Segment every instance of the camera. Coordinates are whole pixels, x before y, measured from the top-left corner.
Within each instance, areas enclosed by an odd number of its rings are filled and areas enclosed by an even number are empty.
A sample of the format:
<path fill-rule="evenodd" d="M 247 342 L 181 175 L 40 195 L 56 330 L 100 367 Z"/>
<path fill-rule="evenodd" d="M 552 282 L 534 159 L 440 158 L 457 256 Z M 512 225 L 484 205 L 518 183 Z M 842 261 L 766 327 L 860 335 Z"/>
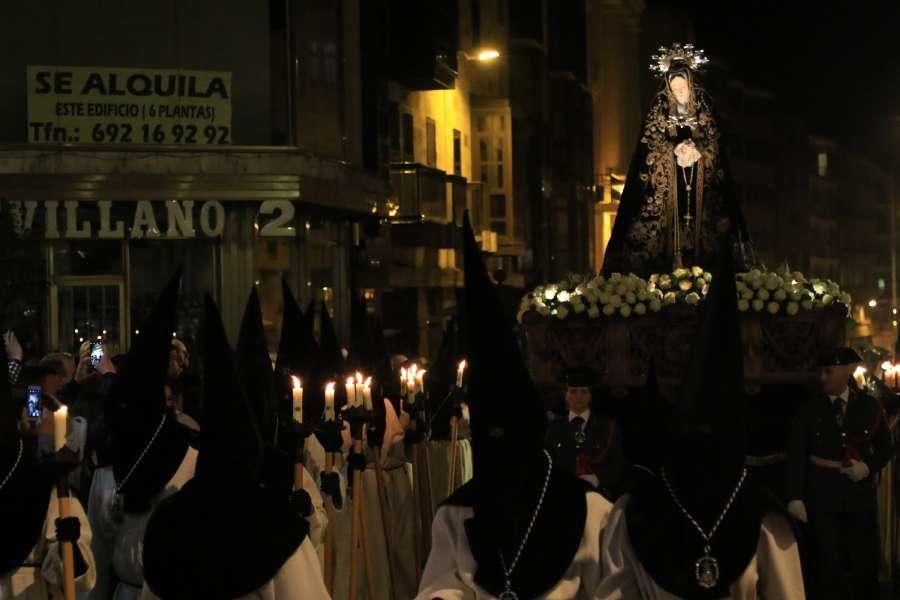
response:
<path fill-rule="evenodd" d="M 100 362 L 101 362 L 104 354 L 103 346 L 101 342 L 95 342 L 92 344 L 90 358 L 91 364 L 95 369 Z"/>
<path fill-rule="evenodd" d="M 38 420 L 41 416 L 41 408 L 42 388 L 39 386 L 29 386 L 27 389 L 27 402 L 26 406 L 29 420 Z"/>

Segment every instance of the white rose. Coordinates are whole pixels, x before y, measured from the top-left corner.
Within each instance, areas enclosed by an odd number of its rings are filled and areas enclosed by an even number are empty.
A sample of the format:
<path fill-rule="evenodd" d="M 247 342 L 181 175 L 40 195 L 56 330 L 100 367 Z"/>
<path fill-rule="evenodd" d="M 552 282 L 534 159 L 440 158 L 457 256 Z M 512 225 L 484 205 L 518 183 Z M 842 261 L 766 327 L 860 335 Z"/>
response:
<path fill-rule="evenodd" d="M 754 279 L 759 278 L 762 274 L 762 273 L 759 269 L 755 268 L 754 268 L 746 274 L 749 278 Z"/>
<path fill-rule="evenodd" d="M 574 305 L 578 304 L 582 304 L 584 301 L 584 296 L 580 294 L 573 294 L 570 298 L 570 302 Z"/>
<path fill-rule="evenodd" d="M 551 314 L 551 312 L 549 308 L 544 305 L 541 305 L 537 307 L 537 311 L 540 315 L 545 317 Z"/>
<path fill-rule="evenodd" d="M 693 286 L 693 282 L 688 279 L 682 279 L 679 283 L 679 289 L 683 292 L 688 292 Z"/>
<path fill-rule="evenodd" d="M 677 301 L 677 297 L 675 293 L 673 292 L 668 292 L 664 295 L 663 300 L 666 305 L 670 305 L 675 303 Z"/>
<path fill-rule="evenodd" d="M 736 289 L 738 292 L 742 292 L 744 290 L 748 288 L 742 279 L 738 279 L 737 281 L 736 279 Z"/>
<path fill-rule="evenodd" d="M 765 286 L 767 290 L 771 291 L 775 290 L 782 285 L 782 280 L 778 275 L 774 274 L 769 274 L 766 278 L 765 282 Z"/>
<path fill-rule="evenodd" d="M 765 306 L 765 302 L 758 298 L 752 301 L 751 305 L 754 311 L 758 312 L 762 310 Z"/>
<path fill-rule="evenodd" d="M 564 290 L 558 293 L 556 297 L 559 302 L 562 303 L 568 302 L 570 299 L 570 293 Z"/>
<path fill-rule="evenodd" d="M 680 269 L 676 269 L 673 273 L 673 276 L 678 279 L 680 279 L 686 277 L 690 275 L 690 271 L 688 269 L 684 268 L 678 268 Z"/>
<path fill-rule="evenodd" d="M 638 302 L 646 302 L 649 298 L 647 291 L 642 290 L 637 293 L 636 298 Z"/>
<path fill-rule="evenodd" d="M 760 288 L 757 293 L 757 297 L 761 300 L 764 301 L 768 301 L 770 298 L 770 294 L 768 290 L 764 288 Z"/>
<path fill-rule="evenodd" d="M 750 287 L 755 290 L 761 288 L 763 285 L 763 281 L 762 277 L 751 277 L 748 281 Z"/>
<path fill-rule="evenodd" d="M 573 309 L 575 313 L 576 314 L 580 314 L 585 312 L 586 310 L 586 306 L 582 303 L 576 303 L 578 304 L 573 303 Z"/>
<path fill-rule="evenodd" d="M 823 306 L 828 306 L 832 304 L 834 300 L 834 297 L 830 294 L 825 294 L 822 298 L 822 302 Z"/>
<path fill-rule="evenodd" d="M 576 283 L 580 283 L 584 280 L 583 279 L 582 275 L 577 273 L 572 275 L 572 281 Z"/>
<path fill-rule="evenodd" d="M 780 309 L 780 305 L 776 302 L 772 301 L 774 302 L 769 302 L 766 307 L 768 312 L 773 315 L 777 314 L 778 313 Z"/>
<path fill-rule="evenodd" d="M 792 301 L 787 304 L 786 309 L 786 313 L 791 316 L 798 314 L 800 306 L 797 302 Z"/>
<path fill-rule="evenodd" d="M 701 277 L 694 280 L 694 286 L 698 289 L 702 289 L 708 285 L 706 280 Z"/>
<path fill-rule="evenodd" d="M 805 310 L 811 310 L 814 306 L 814 302 L 810 299 L 808 298 L 801 301 L 801 307 Z"/>
<path fill-rule="evenodd" d="M 753 298 L 755 294 L 753 290 L 749 288 L 745 288 L 740 294 L 742 299 L 746 299 L 748 302 L 753 299 Z"/>
<path fill-rule="evenodd" d="M 662 309 L 661 301 L 657 298 L 652 298 L 649 303 L 649 307 L 652 312 L 658 312 Z"/>
<path fill-rule="evenodd" d="M 647 311 L 647 308 L 645 304 L 641 303 L 637 303 L 634 307 L 634 313 L 637 315 L 645 315 Z"/>
<path fill-rule="evenodd" d="M 817 295 L 821 295 L 825 293 L 828 287 L 822 282 L 816 279 L 812 284 L 812 289 Z"/>
<path fill-rule="evenodd" d="M 610 296 L 609 303 L 612 307 L 617 307 L 622 304 L 622 299 L 620 295 L 618 294 L 614 294 Z"/>
<path fill-rule="evenodd" d="M 617 282 L 622 279 L 622 274 L 618 273 L 613 273 L 610 277 L 610 282 Z"/>
<path fill-rule="evenodd" d="M 672 284 L 671 276 L 667 275 L 661 275 L 658 284 L 659 289 L 665 291 L 670 289 Z"/>
<path fill-rule="evenodd" d="M 543 295 L 546 300 L 553 300 L 556 296 L 556 288 L 551 286 L 544 289 Z"/>
<path fill-rule="evenodd" d="M 623 317 L 627 318 L 631 315 L 632 311 L 632 309 L 630 305 L 626 304 L 622 304 L 619 308 L 619 312 Z"/>
<path fill-rule="evenodd" d="M 590 308 L 587 311 L 587 316 L 591 319 L 595 319 L 599 317 L 600 311 L 596 304 L 591 304 Z"/>
<path fill-rule="evenodd" d="M 703 274 L 703 269 L 697 266 L 693 266 L 691 270 L 692 275 L 696 278 L 702 276 Z"/>
<path fill-rule="evenodd" d="M 608 316 L 612 316 L 616 311 L 616 307 L 611 304 L 605 304 L 602 311 L 604 315 Z"/>
<path fill-rule="evenodd" d="M 781 302 L 782 301 L 786 300 L 787 296 L 787 294 L 784 289 L 780 288 L 774 292 L 773 296 L 774 300 Z"/>
<path fill-rule="evenodd" d="M 569 313 L 569 308 L 565 305 L 560 305 L 556 310 L 556 314 L 557 318 L 561 320 L 566 318 Z"/>
<path fill-rule="evenodd" d="M 840 302 L 846 306 L 850 307 L 852 300 L 852 299 L 850 294 L 846 292 L 842 292 L 840 295 Z"/>
<path fill-rule="evenodd" d="M 691 292 L 685 296 L 685 301 L 687 304 L 692 306 L 698 304 L 700 297 L 697 292 Z"/>
<path fill-rule="evenodd" d="M 609 304 L 610 300 L 611 297 L 609 293 L 604 291 L 599 294 L 599 303 L 604 305 Z"/>
<path fill-rule="evenodd" d="M 802 295 L 799 291 L 792 291 L 789 295 L 790 300 L 796 303 L 801 301 L 803 296 Z"/>
<path fill-rule="evenodd" d="M 628 287 L 626 284 L 622 283 L 617 286 L 615 290 L 615 293 L 620 296 L 624 297 L 629 291 Z"/>
<path fill-rule="evenodd" d="M 632 292 L 628 292 L 625 296 L 625 302 L 628 304 L 633 305 L 637 300 L 636 294 Z"/>
<path fill-rule="evenodd" d="M 748 300 L 743 298 L 739 299 L 737 305 L 738 306 L 738 310 L 742 312 L 746 312 L 749 308 L 750 305 Z"/>

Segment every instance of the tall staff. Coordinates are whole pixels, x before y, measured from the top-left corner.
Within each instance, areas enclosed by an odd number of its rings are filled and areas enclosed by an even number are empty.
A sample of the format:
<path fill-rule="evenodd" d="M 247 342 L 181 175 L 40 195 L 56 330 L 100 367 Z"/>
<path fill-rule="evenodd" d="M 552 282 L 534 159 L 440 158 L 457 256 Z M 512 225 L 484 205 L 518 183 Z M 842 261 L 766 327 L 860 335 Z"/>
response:
<path fill-rule="evenodd" d="M 65 600 L 75 600 L 75 582 L 74 549 L 71 541 L 63 541 L 59 543 L 62 551 L 63 567 L 63 589 Z M 59 452 L 65 444 L 68 423 L 67 406 L 62 406 L 53 414 L 54 432 L 54 443 L 55 451 Z M 62 473 L 59 478 L 57 488 L 59 515 L 62 520 L 71 517 L 68 477 L 67 473 Z"/>

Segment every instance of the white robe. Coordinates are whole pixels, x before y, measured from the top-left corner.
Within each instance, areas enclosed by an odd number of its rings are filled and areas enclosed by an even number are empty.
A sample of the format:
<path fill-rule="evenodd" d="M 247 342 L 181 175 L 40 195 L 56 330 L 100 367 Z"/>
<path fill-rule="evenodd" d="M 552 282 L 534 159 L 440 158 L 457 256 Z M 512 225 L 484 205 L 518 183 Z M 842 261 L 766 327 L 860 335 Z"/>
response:
<path fill-rule="evenodd" d="M 23 567 L 9 574 L 0 576 L 0 600 L 46 600 L 51 597 L 62 598 L 63 567 L 59 544 L 56 540 L 55 520 L 59 517 L 58 499 L 55 486 L 52 490 L 41 537 L 25 562 L 41 565 L 39 573 L 37 567 Z M 87 592 L 94 587 L 96 579 L 96 567 L 91 548 L 92 531 L 82 505 L 75 497 L 70 497 L 70 515 L 80 520 L 80 536 L 77 544 L 87 569 L 75 582 L 77 592 Z"/>
<path fill-rule="evenodd" d="M 235 600 L 331 600 L 324 583 L 317 553 L 311 541 L 308 537 L 287 561 L 280 568 L 275 577 L 250 594 L 240 597 Z M 145 584 L 140 596 L 140 600 L 160 600 Z"/>
<path fill-rule="evenodd" d="M 89 497 L 88 514 L 94 533 L 92 547 L 97 565 L 97 584 L 88 598 L 92 600 L 136 600 L 140 594 L 143 583 L 142 548 L 144 531 L 152 511 L 139 515 L 125 515 L 121 522 L 116 522 L 111 516 L 110 509 L 116 485 L 112 467 L 105 467 L 95 471 Z M 157 497 L 151 503 L 152 507 L 179 490 L 194 476 L 198 453 L 193 447 L 189 447 L 179 468 Z"/>
<path fill-rule="evenodd" d="M 729 599 L 734 600 L 803 600 L 805 596 L 799 555 L 795 537 L 787 521 L 779 515 L 771 513 L 763 519 L 756 554 L 740 578 L 731 585 Z M 628 536 L 625 509 L 629 498 L 625 495 L 616 504 L 610 516 L 603 538 L 603 565 L 604 577 L 595 596 L 595 600 L 677 600 L 677 597 L 660 588 L 647 573 L 635 555 Z"/>
<path fill-rule="evenodd" d="M 473 514 L 473 508 L 447 505 L 437 511 L 432 528 L 432 549 L 427 562 L 416 600 L 492 600 L 496 598 L 479 587 L 473 580 L 477 564 L 470 550 L 464 524 Z M 594 592 L 601 579 L 600 557 L 601 547 L 601 534 L 613 506 L 599 494 L 587 493 L 587 517 L 581 542 L 570 566 L 554 587 L 537 600 L 588 600 L 594 598 Z"/>

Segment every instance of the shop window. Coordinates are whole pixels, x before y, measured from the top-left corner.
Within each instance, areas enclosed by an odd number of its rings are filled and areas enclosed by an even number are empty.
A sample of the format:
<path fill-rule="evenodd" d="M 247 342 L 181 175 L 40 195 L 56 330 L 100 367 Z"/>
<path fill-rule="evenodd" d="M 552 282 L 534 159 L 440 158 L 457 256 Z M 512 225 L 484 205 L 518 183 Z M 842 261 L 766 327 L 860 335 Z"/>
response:
<path fill-rule="evenodd" d="M 432 167 L 437 167 L 436 132 L 436 124 L 434 120 L 430 118 L 426 118 L 426 165 Z"/>

